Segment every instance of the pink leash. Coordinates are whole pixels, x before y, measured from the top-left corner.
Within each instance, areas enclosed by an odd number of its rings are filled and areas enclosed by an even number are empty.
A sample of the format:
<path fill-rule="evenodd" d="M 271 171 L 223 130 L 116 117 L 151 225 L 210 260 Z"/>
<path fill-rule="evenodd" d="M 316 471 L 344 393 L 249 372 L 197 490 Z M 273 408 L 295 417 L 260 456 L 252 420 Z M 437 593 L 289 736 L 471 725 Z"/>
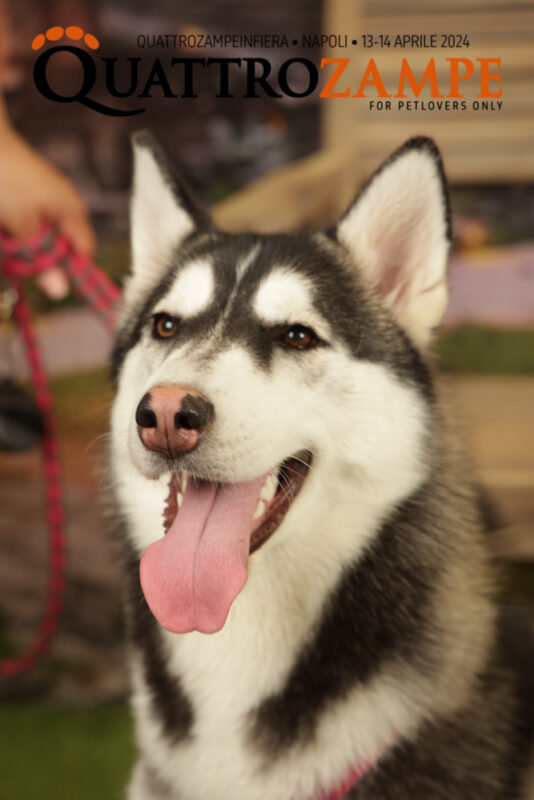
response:
<path fill-rule="evenodd" d="M 35 335 L 30 308 L 25 298 L 22 283 L 23 279 L 36 276 L 53 265 L 60 264 L 64 269 L 76 294 L 94 310 L 108 328 L 112 330 L 121 291 L 88 257 L 75 253 L 66 238 L 48 227 L 25 240 L 12 239 L 0 230 L 0 268 L 7 283 L 15 291 L 14 316 L 23 337 L 37 405 L 42 417 L 44 426 L 43 447 L 48 529 L 49 533 L 49 578 L 45 611 L 36 634 L 26 651 L 16 658 L 0 660 L 0 674 L 10 678 L 31 669 L 48 648 L 57 625 L 62 606 L 62 597 L 65 583 L 64 524 L 63 495 L 52 397 Z"/>

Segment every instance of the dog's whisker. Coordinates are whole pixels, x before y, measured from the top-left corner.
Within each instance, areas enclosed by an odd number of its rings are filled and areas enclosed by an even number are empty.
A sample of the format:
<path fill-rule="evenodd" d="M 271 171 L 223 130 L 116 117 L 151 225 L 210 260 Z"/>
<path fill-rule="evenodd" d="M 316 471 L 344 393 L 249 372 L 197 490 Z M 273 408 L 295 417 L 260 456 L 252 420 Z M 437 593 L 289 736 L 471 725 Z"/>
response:
<path fill-rule="evenodd" d="M 95 437 L 84 449 L 82 455 L 84 458 L 88 454 L 90 450 L 104 442 L 109 442 L 111 439 L 111 432 L 104 432 Z"/>

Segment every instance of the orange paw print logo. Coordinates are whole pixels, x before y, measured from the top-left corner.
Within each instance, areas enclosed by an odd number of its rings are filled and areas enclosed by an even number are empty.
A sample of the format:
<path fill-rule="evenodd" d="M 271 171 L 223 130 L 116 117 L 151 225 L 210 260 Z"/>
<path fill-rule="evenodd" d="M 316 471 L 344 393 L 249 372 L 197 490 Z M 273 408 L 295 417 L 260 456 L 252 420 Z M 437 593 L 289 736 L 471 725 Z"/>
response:
<path fill-rule="evenodd" d="M 89 33 L 84 33 L 83 29 L 77 26 L 70 26 L 66 28 L 59 26 L 53 26 L 48 29 L 45 34 L 41 33 L 34 38 L 31 45 L 33 50 L 38 50 L 44 45 L 47 40 L 50 42 L 56 42 L 65 36 L 72 41 L 78 41 L 82 40 L 90 49 L 95 50 L 100 47 L 100 42 L 95 36 Z"/>

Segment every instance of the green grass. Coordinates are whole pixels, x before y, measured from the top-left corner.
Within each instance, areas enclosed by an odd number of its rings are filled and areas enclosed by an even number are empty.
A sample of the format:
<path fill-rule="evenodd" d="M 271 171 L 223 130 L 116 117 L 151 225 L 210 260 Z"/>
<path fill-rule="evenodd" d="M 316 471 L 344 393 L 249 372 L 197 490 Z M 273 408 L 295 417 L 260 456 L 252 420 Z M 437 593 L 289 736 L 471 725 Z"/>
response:
<path fill-rule="evenodd" d="M 121 705 L 90 708 L 69 708 L 37 703 L 6 703 L 0 707 L 0 760 L 3 766 L 0 782 L 0 800 L 123 800 L 134 756 L 132 725 L 127 707 Z"/>
<path fill-rule="evenodd" d="M 490 328 L 466 326 L 440 336 L 434 348 L 440 367 L 447 371 L 491 374 L 534 374 L 534 330 L 499 330 Z"/>

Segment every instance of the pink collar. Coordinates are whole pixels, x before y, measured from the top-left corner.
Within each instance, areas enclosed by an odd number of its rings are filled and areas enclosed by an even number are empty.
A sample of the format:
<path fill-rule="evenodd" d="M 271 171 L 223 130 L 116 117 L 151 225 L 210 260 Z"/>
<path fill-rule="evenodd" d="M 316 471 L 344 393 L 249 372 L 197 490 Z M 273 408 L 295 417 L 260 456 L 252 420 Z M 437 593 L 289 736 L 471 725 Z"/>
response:
<path fill-rule="evenodd" d="M 368 764 L 364 766 L 352 768 L 346 778 L 331 791 L 317 795 L 313 800 L 342 800 L 357 784 L 370 768 L 373 764 Z"/>
<path fill-rule="evenodd" d="M 386 745 L 380 751 L 374 761 L 365 762 L 355 767 L 352 767 L 345 779 L 331 790 L 326 792 L 322 792 L 313 798 L 313 800 L 343 800 L 346 796 L 358 783 L 364 776 L 377 762 L 388 748 Z"/>

